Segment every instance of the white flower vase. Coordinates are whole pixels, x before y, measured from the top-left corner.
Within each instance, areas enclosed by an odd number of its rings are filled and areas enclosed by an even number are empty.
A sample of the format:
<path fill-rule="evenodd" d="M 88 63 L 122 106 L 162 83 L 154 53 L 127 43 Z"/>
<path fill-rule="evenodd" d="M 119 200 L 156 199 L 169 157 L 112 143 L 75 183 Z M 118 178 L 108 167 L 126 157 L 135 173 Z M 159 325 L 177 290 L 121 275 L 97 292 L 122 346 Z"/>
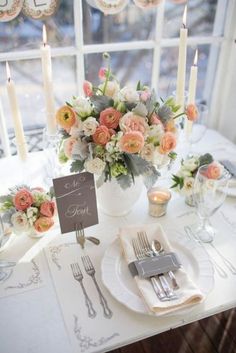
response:
<path fill-rule="evenodd" d="M 32 228 L 27 232 L 27 235 L 32 238 L 40 238 L 46 233 L 42 232 L 37 232 L 36 229 Z"/>
<path fill-rule="evenodd" d="M 104 213 L 111 216 L 123 216 L 129 213 L 132 209 L 135 204 L 138 200 L 142 192 L 143 186 L 143 182 L 141 177 L 135 179 L 135 183 L 131 184 L 133 185 L 125 190 L 120 187 L 115 178 L 110 181 L 105 182 L 102 186 L 96 189 L 97 200 L 99 207 L 102 211 Z"/>

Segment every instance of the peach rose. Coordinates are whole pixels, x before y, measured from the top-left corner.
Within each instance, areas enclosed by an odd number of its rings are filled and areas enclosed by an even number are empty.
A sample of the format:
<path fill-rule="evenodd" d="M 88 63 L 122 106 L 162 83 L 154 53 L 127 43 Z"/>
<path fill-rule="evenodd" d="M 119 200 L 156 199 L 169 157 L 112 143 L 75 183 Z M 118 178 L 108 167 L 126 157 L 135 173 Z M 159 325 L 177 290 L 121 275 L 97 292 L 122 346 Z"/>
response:
<path fill-rule="evenodd" d="M 55 213 L 55 202 L 51 201 L 46 201 L 42 203 L 40 207 L 40 211 L 41 215 L 48 217 L 53 217 Z"/>
<path fill-rule="evenodd" d="M 139 131 L 141 134 L 145 135 L 148 130 L 149 127 L 147 123 L 145 118 L 135 114 L 131 112 L 127 112 L 120 120 L 120 124 L 119 122 L 120 127 L 123 132 Z"/>
<path fill-rule="evenodd" d="M 64 142 L 63 149 L 64 147 L 64 152 L 67 158 L 72 158 L 72 154 L 73 150 L 74 147 L 77 142 L 77 139 L 72 137 L 70 137 L 64 140 Z"/>
<path fill-rule="evenodd" d="M 216 162 L 213 162 L 209 164 L 206 171 L 206 177 L 210 179 L 217 179 L 221 176 L 223 171 L 223 167 L 220 163 Z"/>
<path fill-rule="evenodd" d="M 121 118 L 122 114 L 122 113 L 111 107 L 104 110 L 100 113 L 100 116 L 99 121 L 101 125 L 104 125 L 110 129 L 115 129 L 118 127 L 120 118 Z"/>
<path fill-rule="evenodd" d="M 33 197 L 31 193 L 26 189 L 22 188 L 24 189 L 20 189 L 16 194 L 13 199 L 13 202 L 16 209 L 21 211 L 25 210 L 33 204 Z"/>
<path fill-rule="evenodd" d="M 177 132 L 177 127 L 176 127 L 174 119 L 170 119 L 166 124 L 165 127 L 165 131 L 175 133 Z"/>
<path fill-rule="evenodd" d="M 191 104 L 187 105 L 185 112 L 188 120 L 193 122 L 197 120 L 198 116 L 198 112 L 197 108 L 195 104 Z"/>
<path fill-rule="evenodd" d="M 91 82 L 85 80 L 83 84 L 83 89 L 85 96 L 90 97 L 93 95 L 93 89 L 92 89 L 93 87 Z"/>
<path fill-rule="evenodd" d="M 176 146 L 176 144 L 177 144 L 175 135 L 171 132 L 166 132 L 162 137 L 160 142 L 159 151 L 162 154 L 166 154 L 172 151 Z"/>
<path fill-rule="evenodd" d="M 99 145 L 106 145 L 106 143 L 110 141 L 111 135 L 111 134 L 108 128 L 104 125 L 100 125 L 96 130 L 94 134 L 92 135 L 93 139 L 94 142 Z"/>
<path fill-rule="evenodd" d="M 40 217 L 35 221 L 34 225 L 34 229 L 35 227 L 36 231 L 40 232 L 44 232 L 50 229 L 54 224 L 54 222 L 52 218 L 46 217 Z"/>
<path fill-rule="evenodd" d="M 76 122 L 76 114 L 73 110 L 73 109 L 66 105 L 64 106 L 63 106 L 57 111 L 56 116 L 57 123 L 63 128 L 66 129 L 70 129 Z"/>
<path fill-rule="evenodd" d="M 141 151 L 144 145 L 144 138 L 142 134 L 138 131 L 132 131 L 125 133 L 121 138 L 119 142 L 119 146 L 121 150 L 121 151 L 129 153 L 137 153 Z"/>
<path fill-rule="evenodd" d="M 105 80 L 106 78 L 107 69 L 105 67 L 101 67 L 99 71 L 98 76 L 100 80 Z"/>
<path fill-rule="evenodd" d="M 150 123 L 153 125 L 159 125 L 159 124 L 163 125 L 158 115 L 154 113 L 153 113 L 150 119 Z"/>

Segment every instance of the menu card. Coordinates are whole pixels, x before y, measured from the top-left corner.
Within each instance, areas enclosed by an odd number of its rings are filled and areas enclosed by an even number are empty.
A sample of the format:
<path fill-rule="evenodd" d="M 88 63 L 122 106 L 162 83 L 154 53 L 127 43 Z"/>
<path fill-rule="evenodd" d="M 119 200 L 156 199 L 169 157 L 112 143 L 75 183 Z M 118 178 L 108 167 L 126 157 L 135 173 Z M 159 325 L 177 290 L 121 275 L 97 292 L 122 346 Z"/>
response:
<path fill-rule="evenodd" d="M 66 233 L 70 232 L 75 231 L 76 227 L 82 224 L 83 228 L 98 224 L 98 217 L 96 197 L 94 178 L 93 174 L 86 172 L 53 179 L 53 182 L 56 199 L 57 206 L 60 225 L 61 233 Z"/>

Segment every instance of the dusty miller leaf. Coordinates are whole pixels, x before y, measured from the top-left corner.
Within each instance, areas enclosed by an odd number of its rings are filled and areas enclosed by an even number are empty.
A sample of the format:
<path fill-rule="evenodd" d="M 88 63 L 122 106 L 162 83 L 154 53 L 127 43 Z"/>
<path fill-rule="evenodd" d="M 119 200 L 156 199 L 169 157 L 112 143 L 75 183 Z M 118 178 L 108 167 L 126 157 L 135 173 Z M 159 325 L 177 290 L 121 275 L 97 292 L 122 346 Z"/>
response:
<path fill-rule="evenodd" d="M 138 103 L 134 109 L 132 110 L 134 114 L 136 114 L 145 118 L 147 116 L 148 112 L 147 108 L 146 107 L 143 103 Z"/>
<path fill-rule="evenodd" d="M 149 189 L 155 184 L 158 179 L 158 178 L 160 175 L 159 171 L 153 166 L 150 166 L 148 170 L 143 175 L 143 180 L 145 185 L 147 189 Z"/>
<path fill-rule="evenodd" d="M 84 161 L 76 160 L 71 163 L 70 172 L 82 172 L 84 168 Z"/>
<path fill-rule="evenodd" d="M 132 186 L 133 181 L 130 175 L 121 175 L 116 178 L 118 183 L 123 190 L 127 189 Z"/>
<path fill-rule="evenodd" d="M 114 103 L 113 99 L 110 98 L 106 96 L 97 96 L 95 95 L 90 98 L 90 99 L 94 106 L 94 109 L 97 114 L 98 114 L 102 111 L 109 107 L 111 107 L 115 104 Z"/>

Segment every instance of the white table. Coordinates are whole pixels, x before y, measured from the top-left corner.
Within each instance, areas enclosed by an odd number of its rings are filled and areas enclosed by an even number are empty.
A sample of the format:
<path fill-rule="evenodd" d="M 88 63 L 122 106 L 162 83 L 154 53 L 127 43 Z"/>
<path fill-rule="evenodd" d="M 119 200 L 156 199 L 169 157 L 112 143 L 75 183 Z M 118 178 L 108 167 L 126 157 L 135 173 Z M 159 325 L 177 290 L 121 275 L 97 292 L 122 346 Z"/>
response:
<path fill-rule="evenodd" d="M 46 286 L 39 289 L 0 299 L 0 353 L 72 353 L 60 308 L 50 276 L 49 270 L 46 275 Z M 119 336 L 119 341 L 115 345 L 111 344 L 106 351 L 116 348 L 191 322 L 207 317 L 236 306 L 236 277 L 231 274 L 225 280 L 215 274 L 215 287 L 203 304 L 198 305 L 186 315 L 182 316 L 157 318 L 135 313 L 122 306 L 106 292 L 115 314 L 114 331 L 119 332 L 120 328 L 125 326 L 125 333 Z M 100 214 L 100 224 L 86 230 L 86 234 L 96 234 L 101 240 L 101 246 L 98 247 L 97 256 L 101 258 L 108 245 L 114 240 L 119 226 L 127 224 L 155 222 L 156 220 L 148 216 L 145 192 L 131 213 L 125 217 L 114 218 Z M 236 266 L 235 250 L 236 246 L 236 234 L 230 224 L 224 221 L 220 214 L 216 214 L 213 220 L 224 229 L 224 233 L 217 235 L 214 243 L 218 249 L 229 256 Z M 235 147 L 228 141 L 214 131 L 208 131 L 201 143 L 201 151 L 206 152 L 216 151 L 224 156 L 227 145 L 231 150 Z M 1 183 L 0 188 L 1 192 L 17 180 L 16 165 L 16 158 L 0 160 L 0 167 Z M 158 219 L 163 226 L 176 220 L 176 215 L 191 209 L 184 204 L 184 200 L 175 195 L 169 206 L 167 216 Z M 236 198 L 228 198 L 223 209 L 232 213 L 232 209 L 236 211 Z M 38 162 L 39 169 L 44 161 L 42 153 L 32 154 L 31 157 Z M 25 249 L 30 248 L 37 240 L 25 237 L 24 242 Z M 17 252 L 17 244 L 21 240 L 17 239 L 12 245 L 11 251 Z M 74 239 L 74 233 L 66 237 L 69 242 Z M 33 179 L 36 186 L 38 174 Z M 213 248 L 208 250 L 214 256 Z M 93 352 L 101 352 L 105 351 L 100 349 Z M 46 261 L 41 255 L 46 267 Z"/>

